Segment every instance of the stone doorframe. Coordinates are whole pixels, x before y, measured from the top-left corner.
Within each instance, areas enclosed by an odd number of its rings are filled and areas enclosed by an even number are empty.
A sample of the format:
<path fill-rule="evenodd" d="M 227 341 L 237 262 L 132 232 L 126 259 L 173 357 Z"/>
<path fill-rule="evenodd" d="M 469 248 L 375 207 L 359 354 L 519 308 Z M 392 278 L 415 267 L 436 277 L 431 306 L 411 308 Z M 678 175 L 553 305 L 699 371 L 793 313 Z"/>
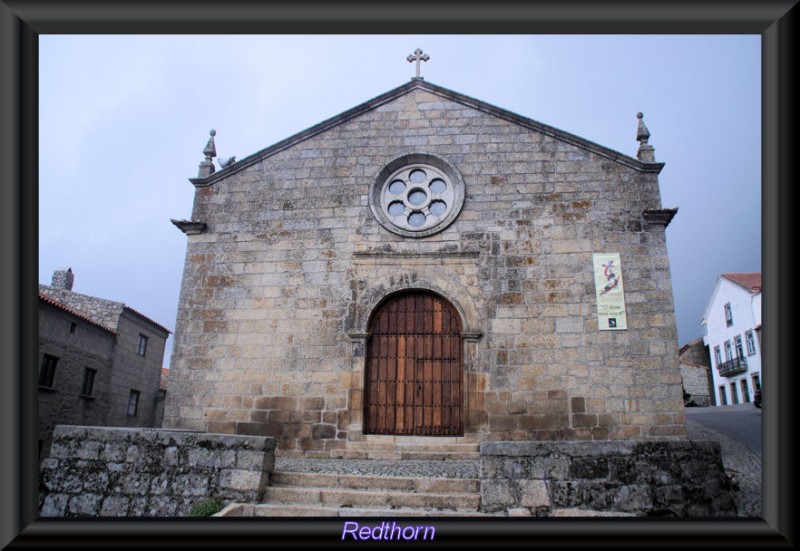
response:
<path fill-rule="evenodd" d="M 402 291 L 419 290 L 436 293 L 451 303 L 458 313 L 462 321 L 464 383 L 464 434 L 483 432 L 486 416 L 482 410 L 487 374 L 478 370 L 476 365 L 478 340 L 483 336 L 479 329 L 478 314 L 472 298 L 463 286 L 439 274 L 420 269 L 413 269 L 363 282 L 363 287 L 355 284 L 356 296 L 350 307 L 347 323 L 347 333 L 352 343 L 352 366 L 348 402 L 351 423 L 347 428 L 349 440 L 363 440 L 363 413 L 366 353 L 369 321 L 376 308 L 389 296 Z"/>

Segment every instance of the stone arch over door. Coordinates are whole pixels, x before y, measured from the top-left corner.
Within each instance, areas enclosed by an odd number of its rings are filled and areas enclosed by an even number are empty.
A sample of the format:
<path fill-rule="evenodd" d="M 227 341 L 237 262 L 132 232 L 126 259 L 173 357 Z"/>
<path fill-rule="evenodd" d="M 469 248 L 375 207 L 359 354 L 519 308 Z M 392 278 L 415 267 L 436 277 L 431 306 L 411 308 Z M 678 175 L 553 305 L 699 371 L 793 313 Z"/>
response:
<path fill-rule="evenodd" d="M 464 403 L 463 322 L 456 308 L 439 294 L 427 290 L 415 289 L 392 294 L 377 306 L 369 320 L 364 375 L 364 434 L 432 436 L 460 436 L 464 434 Z"/>

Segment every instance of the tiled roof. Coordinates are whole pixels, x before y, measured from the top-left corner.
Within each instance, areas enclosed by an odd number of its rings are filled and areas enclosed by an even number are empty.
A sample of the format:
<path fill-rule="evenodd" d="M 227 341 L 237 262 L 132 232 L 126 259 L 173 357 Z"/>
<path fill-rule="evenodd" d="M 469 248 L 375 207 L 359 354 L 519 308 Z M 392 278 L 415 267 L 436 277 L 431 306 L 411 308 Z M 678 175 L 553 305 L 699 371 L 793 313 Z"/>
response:
<path fill-rule="evenodd" d="M 116 336 L 117 332 L 104 325 L 71 308 L 40 292 L 39 295 L 39 300 L 64 311 L 88 323 L 112 334 Z"/>
<path fill-rule="evenodd" d="M 162 325 L 157 322 L 146 316 L 140 312 L 124 304 L 125 309 L 135 314 L 153 324 L 168 333 L 172 333 L 173 332 Z"/>
<path fill-rule="evenodd" d="M 44 295 L 76 311 L 80 312 L 84 317 L 115 331 L 118 329 L 120 315 L 126 310 L 170 334 L 170 330 L 134 309 L 120 302 L 81 294 L 70 290 L 62 289 L 40 284 L 39 289 L 40 295 Z"/>
<path fill-rule="evenodd" d="M 682 360 L 678 362 L 683 365 L 687 365 L 690 366 L 703 368 L 707 370 L 711 367 L 700 364 L 693 362 Z"/>
<path fill-rule="evenodd" d="M 761 273 L 757 272 L 753 273 L 724 273 L 722 276 L 745 288 L 751 292 L 761 292 Z"/>
<path fill-rule="evenodd" d="M 703 341 L 703 337 L 699 337 L 691 341 L 684 345 L 679 349 L 679 354 L 681 354 L 685 351 L 691 347 L 702 343 Z"/>

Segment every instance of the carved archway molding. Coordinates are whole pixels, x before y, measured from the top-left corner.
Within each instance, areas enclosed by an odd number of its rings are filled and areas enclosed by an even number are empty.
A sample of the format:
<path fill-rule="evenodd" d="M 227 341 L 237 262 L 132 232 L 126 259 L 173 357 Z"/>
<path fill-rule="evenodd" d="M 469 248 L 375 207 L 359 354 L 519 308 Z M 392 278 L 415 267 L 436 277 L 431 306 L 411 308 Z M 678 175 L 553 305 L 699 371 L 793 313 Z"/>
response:
<path fill-rule="evenodd" d="M 359 292 L 350 312 L 348 323 L 348 334 L 353 341 L 362 341 L 368 336 L 368 326 L 371 315 L 384 300 L 395 293 L 411 290 L 421 290 L 433 292 L 447 300 L 455 307 L 463 322 L 462 337 L 467 340 L 478 340 L 481 336 L 478 313 L 472 298 L 465 287 L 451 279 L 431 271 L 414 269 L 369 280 L 363 290 Z"/>
<path fill-rule="evenodd" d="M 436 293 L 448 301 L 457 311 L 463 324 L 461 336 L 465 345 L 463 356 L 464 360 L 465 379 L 464 384 L 465 434 L 485 430 L 484 424 L 471 408 L 470 395 L 483 393 L 479 378 L 486 374 L 475 372 L 476 348 L 481 335 L 478 312 L 473 298 L 464 286 L 453 280 L 440 274 L 433 268 L 414 268 L 376 278 L 360 278 L 354 282 L 354 288 L 358 289 L 355 299 L 350 306 L 346 325 L 348 335 L 352 342 L 352 359 L 350 385 L 348 391 L 349 422 L 345 428 L 348 432 L 348 440 L 358 441 L 369 437 L 363 434 L 365 357 L 367 347 L 368 327 L 371 316 L 388 297 L 397 293 L 410 290 L 421 290 Z M 483 401 L 478 399 L 476 404 Z"/>

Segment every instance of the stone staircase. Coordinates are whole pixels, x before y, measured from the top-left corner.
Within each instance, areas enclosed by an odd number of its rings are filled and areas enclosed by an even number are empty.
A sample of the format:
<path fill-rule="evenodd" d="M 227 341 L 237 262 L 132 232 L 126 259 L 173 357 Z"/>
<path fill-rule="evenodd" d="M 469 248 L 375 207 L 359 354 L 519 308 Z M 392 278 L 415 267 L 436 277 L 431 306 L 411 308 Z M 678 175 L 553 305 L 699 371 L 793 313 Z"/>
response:
<path fill-rule="evenodd" d="M 442 460 L 479 460 L 479 443 L 449 441 L 445 438 L 440 438 L 433 442 L 411 438 L 395 441 L 393 437 L 368 436 L 363 442 L 350 442 L 346 451 L 343 452 L 343 457 L 351 459 L 423 460 L 437 461 Z"/>
<path fill-rule="evenodd" d="M 478 479 L 437 476 L 398 476 L 382 474 L 344 474 L 332 472 L 289 472 L 277 470 L 272 474 L 271 485 L 266 490 L 263 504 L 232 504 L 216 516 L 305 517 L 311 516 L 318 517 L 438 517 L 491 516 L 479 512 L 480 499 Z"/>

